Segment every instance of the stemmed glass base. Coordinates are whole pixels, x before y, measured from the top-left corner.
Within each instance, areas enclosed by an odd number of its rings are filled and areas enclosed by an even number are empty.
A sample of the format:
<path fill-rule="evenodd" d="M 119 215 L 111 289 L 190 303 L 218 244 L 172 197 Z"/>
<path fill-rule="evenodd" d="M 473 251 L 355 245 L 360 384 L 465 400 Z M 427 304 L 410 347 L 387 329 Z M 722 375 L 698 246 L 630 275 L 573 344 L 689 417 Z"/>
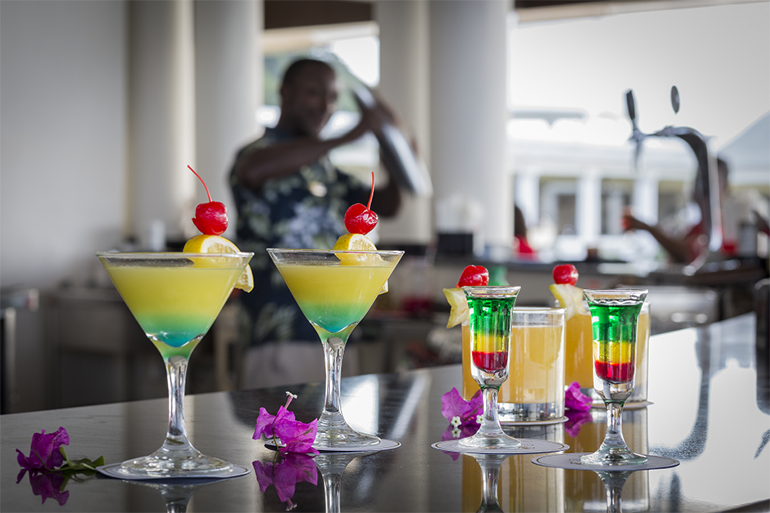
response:
<path fill-rule="evenodd" d="M 169 389 L 169 426 L 165 441 L 161 447 L 150 455 L 125 461 L 113 471 L 128 479 L 199 477 L 209 477 L 214 478 L 227 477 L 240 473 L 230 462 L 204 455 L 193 446 L 187 437 L 184 414 L 184 392 L 188 359 L 182 356 L 176 355 L 165 359 Z"/>
<path fill-rule="evenodd" d="M 234 473 L 235 469 L 231 463 L 217 458 L 207 456 L 191 446 L 184 450 L 168 450 L 165 445 L 150 455 L 125 461 L 115 471 L 127 477 L 146 478 L 168 477 L 166 478 L 189 477 L 191 473 L 208 477 L 225 477 Z"/>
<path fill-rule="evenodd" d="M 360 446 L 377 445 L 382 441 L 379 437 L 358 432 L 354 430 L 345 422 L 344 418 L 340 413 L 334 414 L 325 411 L 319 419 L 318 426 L 318 430 L 313 447 L 319 450 L 339 448 L 341 446 Z"/>
<path fill-rule="evenodd" d="M 341 410 L 340 390 L 341 384 L 341 368 L 345 345 L 350 334 L 358 323 L 353 323 L 337 333 L 331 333 L 317 325 L 313 324 L 322 341 L 325 355 L 326 378 L 325 402 L 323 411 L 319 419 L 317 434 L 313 447 L 318 450 L 324 450 L 377 445 L 382 441 L 377 436 L 360 433 L 352 429 L 347 423 Z"/>
<path fill-rule="evenodd" d="M 616 395 L 612 390 L 625 384 L 613 384 L 605 382 L 603 390 L 599 390 L 599 394 L 605 399 L 607 410 L 607 428 L 604 440 L 598 450 L 594 453 L 582 456 L 580 460 L 582 464 L 589 465 L 614 466 L 631 465 L 640 465 L 648 462 L 648 457 L 633 452 L 629 449 L 622 435 L 621 415 L 625 399 L 631 394 L 633 387 L 628 387 L 628 392 L 624 391 Z M 604 395 L 609 393 L 606 397 L 621 396 L 621 401 L 607 400 Z"/>
<path fill-rule="evenodd" d="M 473 436 L 459 440 L 458 445 L 462 447 L 470 448 L 494 450 L 517 449 L 521 447 L 521 441 L 508 435 L 503 431 L 499 421 L 497 407 L 497 399 L 499 388 L 482 385 L 482 391 L 484 402 L 484 410 L 479 429 Z"/>

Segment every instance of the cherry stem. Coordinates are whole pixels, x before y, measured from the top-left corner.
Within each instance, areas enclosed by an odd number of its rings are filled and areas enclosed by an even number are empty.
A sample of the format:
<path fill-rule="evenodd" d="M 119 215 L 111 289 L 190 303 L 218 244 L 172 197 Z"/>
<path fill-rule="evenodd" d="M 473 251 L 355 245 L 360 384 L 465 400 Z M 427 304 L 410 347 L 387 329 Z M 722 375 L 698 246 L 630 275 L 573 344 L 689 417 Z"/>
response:
<path fill-rule="evenodd" d="M 369 201 L 368 200 L 367 209 L 369 210 L 372 202 L 375 185 L 375 179 L 373 170 L 371 174 L 372 176 L 372 184 Z"/>
<path fill-rule="evenodd" d="M 209 203 L 212 202 L 212 199 L 208 189 L 204 181 L 196 171 L 189 165 L 187 166 L 202 183 L 204 187 L 208 197 Z"/>

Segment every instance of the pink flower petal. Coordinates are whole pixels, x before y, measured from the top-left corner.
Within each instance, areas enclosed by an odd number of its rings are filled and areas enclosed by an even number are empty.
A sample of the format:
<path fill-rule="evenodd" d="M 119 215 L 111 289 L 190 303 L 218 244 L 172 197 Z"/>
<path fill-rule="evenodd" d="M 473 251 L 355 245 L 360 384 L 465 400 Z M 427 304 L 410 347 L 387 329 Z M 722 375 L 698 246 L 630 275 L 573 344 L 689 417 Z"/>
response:
<path fill-rule="evenodd" d="M 467 415 L 470 407 L 468 402 L 464 400 L 455 387 L 453 387 L 450 391 L 444 394 L 441 399 L 442 405 L 442 415 L 450 422 L 453 417 L 456 416 L 463 418 Z"/>
<path fill-rule="evenodd" d="M 468 411 L 467 415 L 463 419 L 463 424 L 473 424 L 477 426 L 476 416 L 483 413 L 483 400 L 482 391 L 478 390 L 472 397 L 468 404 Z"/>
<path fill-rule="evenodd" d="M 283 445 L 278 449 L 282 452 L 300 453 L 302 454 L 309 453 L 318 454 L 318 451 L 312 447 L 317 433 L 317 419 L 314 419 L 311 423 L 307 424 L 293 420 L 285 420 L 280 422 L 276 422 L 275 433 L 280 439 Z"/>
<path fill-rule="evenodd" d="M 17 449 L 17 462 L 24 468 L 29 470 L 45 468 L 51 470 L 62 465 L 64 460 L 60 450 L 61 445 L 69 445 L 69 437 L 65 428 L 61 427 L 56 432 L 47 434 L 44 429 L 39 433 L 33 434 L 29 457 L 25 456 L 21 451 Z"/>
<path fill-rule="evenodd" d="M 276 416 L 271 415 L 265 408 L 261 407 L 259 413 L 256 423 L 255 430 L 252 438 L 256 440 L 260 439 L 262 434 L 269 438 L 273 437 L 273 427 L 275 422 Z"/>
<path fill-rule="evenodd" d="M 578 411 L 589 411 L 592 406 L 592 399 L 580 391 L 580 384 L 577 382 L 572 382 L 565 392 L 565 408 Z"/>

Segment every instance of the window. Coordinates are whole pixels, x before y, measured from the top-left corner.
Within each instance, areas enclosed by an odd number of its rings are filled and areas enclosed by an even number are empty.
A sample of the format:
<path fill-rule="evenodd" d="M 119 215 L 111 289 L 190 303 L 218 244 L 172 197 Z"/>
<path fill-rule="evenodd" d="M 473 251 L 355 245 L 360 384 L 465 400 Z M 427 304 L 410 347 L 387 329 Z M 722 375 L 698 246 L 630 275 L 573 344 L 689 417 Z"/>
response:
<path fill-rule="evenodd" d="M 546 222 L 554 225 L 555 230 L 558 235 L 576 235 L 578 231 L 576 211 L 577 179 L 551 178 L 542 177 L 540 181 L 540 217 L 541 223 Z"/>

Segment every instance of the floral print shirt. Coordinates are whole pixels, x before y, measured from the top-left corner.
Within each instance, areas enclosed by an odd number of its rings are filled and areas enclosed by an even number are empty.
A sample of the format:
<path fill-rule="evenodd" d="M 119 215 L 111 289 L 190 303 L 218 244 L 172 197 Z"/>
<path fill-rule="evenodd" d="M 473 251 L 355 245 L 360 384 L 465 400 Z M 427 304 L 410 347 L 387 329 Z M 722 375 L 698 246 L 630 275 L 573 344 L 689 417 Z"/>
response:
<path fill-rule="evenodd" d="M 319 341 L 316 332 L 302 314 L 267 252 L 267 248 L 331 249 L 339 236 L 347 232 L 344 223 L 344 214 L 349 206 L 366 199 L 366 191 L 362 183 L 334 167 L 326 155 L 315 162 L 301 168 L 291 176 L 267 180 L 259 191 L 253 191 L 239 184 L 233 168 L 229 178 L 237 210 L 237 244 L 241 250 L 255 252 L 250 264 L 254 273 L 255 287 L 251 293 L 240 295 L 251 322 L 251 344 L 256 345 L 276 341 L 288 340 Z M 241 149 L 235 161 L 251 150 L 289 140 L 292 137 L 275 128 L 267 128 L 263 137 Z"/>

